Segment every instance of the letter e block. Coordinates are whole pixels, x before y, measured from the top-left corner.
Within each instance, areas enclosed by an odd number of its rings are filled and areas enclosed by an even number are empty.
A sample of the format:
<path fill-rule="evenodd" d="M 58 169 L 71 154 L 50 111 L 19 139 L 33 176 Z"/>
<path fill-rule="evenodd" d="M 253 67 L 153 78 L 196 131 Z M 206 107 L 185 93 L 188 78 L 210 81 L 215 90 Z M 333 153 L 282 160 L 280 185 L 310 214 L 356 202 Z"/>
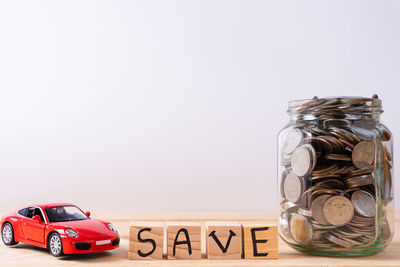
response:
<path fill-rule="evenodd" d="M 236 222 L 206 222 L 206 229 L 207 251 L 207 259 L 242 259 L 242 228 L 240 223 Z"/>
<path fill-rule="evenodd" d="M 201 223 L 192 222 L 185 222 L 179 223 L 169 222 L 167 225 L 167 251 L 168 259 L 201 259 Z"/>
<path fill-rule="evenodd" d="M 163 257 L 163 251 L 164 229 L 164 223 L 160 222 L 131 222 L 129 229 L 129 245 L 128 258 L 131 260 L 161 260 Z"/>
<path fill-rule="evenodd" d="M 277 226 L 271 226 L 266 223 L 257 222 L 255 223 L 242 223 L 243 231 L 243 241 L 244 259 L 278 259 L 278 235 Z"/>

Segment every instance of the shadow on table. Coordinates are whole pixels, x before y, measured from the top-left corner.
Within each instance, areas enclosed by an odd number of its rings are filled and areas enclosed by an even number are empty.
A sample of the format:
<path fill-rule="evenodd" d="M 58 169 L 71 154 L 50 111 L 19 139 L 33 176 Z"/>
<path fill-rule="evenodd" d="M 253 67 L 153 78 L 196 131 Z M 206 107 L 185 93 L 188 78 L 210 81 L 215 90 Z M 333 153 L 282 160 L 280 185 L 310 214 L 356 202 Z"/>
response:
<path fill-rule="evenodd" d="M 25 244 L 19 243 L 21 244 L 16 245 L 11 247 L 11 249 L 24 250 L 22 249 L 28 250 L 32 250 L 40 252 L 43 254 L 49 254 L 51 257 L 51 255 L 48 250 L 48 249 L 43 248 L 34 246 L 33 245 Z"/>
<path fill-rule="evenodd" d="M 76 261 L 85 262 L 83 261 L 92 262 L 102 262 L 109 261 L 107 262 L 119 261 L 122 259 L 127 259 L 127 254 L 126 256 L 123 250 L 119 251 L 119 247 L 115 250 L 111 251 L 100 252 L 87 254 L 79 254 L 65 255 L 58 258 L 54 258 L 47 249 L 27 244 L 19 244 L 12 247 L 12 249 L 37 251 L 43 255 L 48 253 L 48 257 L 53 258 L 57 260 L 64 261 Z"/>

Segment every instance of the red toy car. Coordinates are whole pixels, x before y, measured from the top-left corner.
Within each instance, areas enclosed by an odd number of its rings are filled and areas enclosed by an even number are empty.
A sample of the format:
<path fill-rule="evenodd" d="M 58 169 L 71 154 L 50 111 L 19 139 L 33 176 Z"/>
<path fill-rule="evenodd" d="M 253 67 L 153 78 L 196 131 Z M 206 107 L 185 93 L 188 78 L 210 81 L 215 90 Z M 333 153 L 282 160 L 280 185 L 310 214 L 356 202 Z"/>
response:
<path fill-rule="evenodd" d="M 2 218 L 0 222 L 2 239 L 5 245 L 10 246 L 21 242 L 34 245 L 39 247 L 48 248 L 51 254 L 56 257 L 62 256 L 64 254 L 78 254 L 98 252 L 114 249 L 118 247 L 120 239 L 117 231 L 113 224 L 90 218 L 90 212 L 85 213 L 75 205 L 64 203 L 57 204 L 51 204 L 27 206 Z"/>

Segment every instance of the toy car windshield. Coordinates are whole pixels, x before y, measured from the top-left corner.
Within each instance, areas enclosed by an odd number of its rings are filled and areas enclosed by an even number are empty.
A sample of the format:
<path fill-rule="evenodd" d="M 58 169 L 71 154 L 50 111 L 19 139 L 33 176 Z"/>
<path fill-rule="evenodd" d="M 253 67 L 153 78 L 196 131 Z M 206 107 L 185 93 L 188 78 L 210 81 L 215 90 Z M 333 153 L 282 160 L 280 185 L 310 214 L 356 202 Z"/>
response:
<path fill-rule="evenodd" d="M 54 207 L 46 208 L 45 211 L 50 222 L 58 222 L 73 221 L 84 220 L 88 219 L 88 218 L 81 210 L 74 206 L 56 206 L 58 207 Z"/>

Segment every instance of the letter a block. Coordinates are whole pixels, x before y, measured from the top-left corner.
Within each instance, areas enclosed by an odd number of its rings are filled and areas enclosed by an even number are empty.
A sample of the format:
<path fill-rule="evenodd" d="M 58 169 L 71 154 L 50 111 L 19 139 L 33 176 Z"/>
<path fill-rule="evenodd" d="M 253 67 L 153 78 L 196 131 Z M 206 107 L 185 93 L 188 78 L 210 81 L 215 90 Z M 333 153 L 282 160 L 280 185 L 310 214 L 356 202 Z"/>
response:
<path fill-rule="evenodd" d="M 243 231 L 243 241 L 244 258 L 247 259 L 278 259 L 278 235 L 277 226 L 271 226 L 267 223 L 242 223 Z"/>
<path fill-rule="evenodd" d="M 207 259 L 241 259 L 242 255 L 242 228 L 240 223 L 232 222 L 206 222 L 206 229 L 207 251 Z"/>
<path fill-rule="evenodd" d="M 131 260 L 163 260 L 163 249 L 164 227 L 164 223 L 160 222 L 131 222 L 129 229 L 129 245 L 128 258 Z"/>
<path fill-rule="evenodd" d="M 167 224 L 167 249 L 168 259 L 201 259 L 201 224 L 193 222 L 193 223 L 188 222 L 176 223 L 171 222 Z"/>

